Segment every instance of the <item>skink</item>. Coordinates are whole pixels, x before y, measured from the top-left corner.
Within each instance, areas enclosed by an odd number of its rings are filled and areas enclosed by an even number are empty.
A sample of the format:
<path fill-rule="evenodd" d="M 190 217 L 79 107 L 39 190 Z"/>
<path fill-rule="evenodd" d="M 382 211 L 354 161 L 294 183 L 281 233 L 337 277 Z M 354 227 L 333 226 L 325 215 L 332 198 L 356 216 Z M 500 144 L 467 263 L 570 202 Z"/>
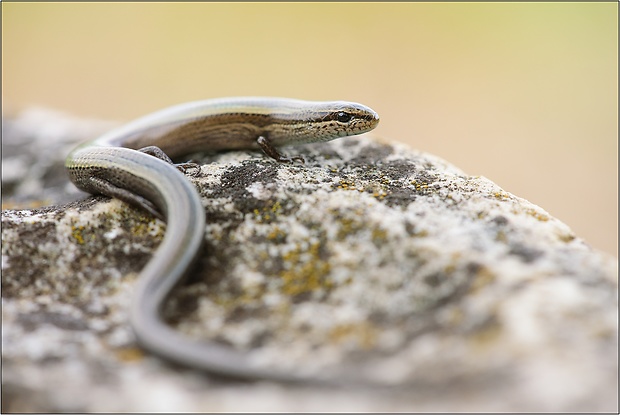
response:
<path fill-rule="evenodd" d="M 372 130 L 380 120 L 373 110 L 360 104 L 340 101 L 317 102 L 278 98 L 243 97 L 208 100 L 177 105 L 148 115 L 78 147 L 69 154 L 65 164 L 70 178 L 77 187 L 87 192 L 115 197 L 139 207 L 168 223 L 164 239 L 148 264 L 140 273 L 130 312 L 130 321 L 138 342 L 147 350 L 183 365 L 227 376 L 292 381 L 309 380 L 300 375 L 256 367 L 244 353 L 212 343 L 193 341 L 181 335 L 164 323 L 161 317 L 162 307 L 174 286 L 182 280 L 199 251 L 204 238 L 205 214 L 198 192 L 180 171 L 183 165 L 174 165 L 171 159 L 201 151 L 261 148 L 269 156 L 281 162 L 290 162 L 301 158 L 286 158 L 275 149 L 280 146 L 326 141 L 341 137 L 359 134 Z"/>

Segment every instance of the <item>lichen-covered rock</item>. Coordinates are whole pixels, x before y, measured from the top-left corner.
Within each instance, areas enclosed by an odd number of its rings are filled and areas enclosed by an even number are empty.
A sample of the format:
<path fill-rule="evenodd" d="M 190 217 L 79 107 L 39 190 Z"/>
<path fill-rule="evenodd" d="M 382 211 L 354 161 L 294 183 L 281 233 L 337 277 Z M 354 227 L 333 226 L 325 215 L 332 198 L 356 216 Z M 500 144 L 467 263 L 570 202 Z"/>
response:
<path fill-rule="evenodd" d="M 118 201 L 97 196 L 48 208 L 2 211 L 3 411 L 616 411 L 617 399 L 617 260 L 592 249 L 546 211 L 507 192 L 483 177 L 471 177 L 436 157 L 366 136 L 286 149 L 287 154 L 303 154 L 306 164 L 281 165 L 254 151 L 191 156 L 202 164 L 200 174 L 188 177 L 200 191 L 206 211 L 205 250 L 190 279 L 176 290 L 165 308 L 166 321 L 188 336 L 220 342 L 248 353 L 257 364 L 287 370 L 363 380 L 377 384 L 376 388 L 304 386 L 224 379 L 173 365 L 139 349 L 128 324 L 127 313 L 135 280 L 165 234 L 165 224 Z M 23 119 L 15 119 L 17 133 L 3 139 L 25 140 Z M 78 140 L 74 124 L 56 115 L 57 122 Z M 27 138 L 45 138 L 45 131 L 34 124 Z M 55 203 L 80 195 L 66 190 Z M 48 165 L 62 166 L 62 157 Z M 27 195 L 9 195 L 23 201 Z"/>

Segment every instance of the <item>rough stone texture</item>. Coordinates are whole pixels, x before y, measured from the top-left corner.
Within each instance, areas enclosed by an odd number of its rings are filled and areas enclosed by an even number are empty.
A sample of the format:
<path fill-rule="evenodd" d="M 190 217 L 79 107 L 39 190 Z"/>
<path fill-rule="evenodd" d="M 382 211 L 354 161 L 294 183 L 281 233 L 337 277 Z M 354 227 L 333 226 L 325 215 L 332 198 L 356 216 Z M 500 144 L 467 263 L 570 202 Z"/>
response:
<path fill-rule="evenodd" d="M 469 176 L 435 156 L 366 137 L 343 139 L 329 143 L 286 149 L 287 154 L 303 154 L 307 164 L 281 165 L 254 151 L 192 156 L 203 164 L 199 176 L 190 178 L 201 192 L 206 211 L 205 250 L 192 277 L 175 292 L 165 311 L 168 322 L 189 336 L 214 340 L 244 350 L 262 365 L 338 377 L 353 375 L 383 386 L 374 388 L 347 386 L 340 388 L 231 380 L 173 365 L 138 349 L 126 319 L 135 280 L 165 234 L 165 224 L 118 201 L 96 196 L 73 202 L 82 195 L 64 179 L 62 160 L 74 143 L 107 128 L 110 124 L 77 120 L 50 112 L 32 111 L 5 121 L 3 144 L 2 281 L 3 328 L 3 411 L 522 411 L 617 411 L 617 260 L 594 250 L 541 208 L 506 192 L 485 178 Z M 46 208 L 7 210 L 27 202 L 36 207 L 50 201 L 61 205 Z"/>

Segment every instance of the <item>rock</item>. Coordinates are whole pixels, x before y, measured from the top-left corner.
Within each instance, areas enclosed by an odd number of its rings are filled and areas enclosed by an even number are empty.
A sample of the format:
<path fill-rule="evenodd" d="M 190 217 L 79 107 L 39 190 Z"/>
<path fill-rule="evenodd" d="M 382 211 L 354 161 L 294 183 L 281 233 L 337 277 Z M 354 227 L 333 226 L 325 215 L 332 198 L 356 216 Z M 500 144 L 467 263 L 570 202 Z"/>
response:
<path fill-rule="evenodd" d="M 484 177 L 471 177 L 437 157 L 366 136 L 285 149 L 287 155 L 303 154 L 306 164 L 281 165 L 256 152 L 229 152 L 191 156 L 202 164 L 200 175 L 188 177 L 201 192 L 206 211 L 205 250 L 190 279 L 175 291 L 164 312 L 168 323 L 188 336 L 216 341 L 247 352 L 258 364 L 294 371 L 358 377 L 381 386 L 332 388 L 227 379 L 171 364 L 138 348 L 126 316 L 136 279 L 166 232 L 164 223 L 117 201 L 100 196 L 84 198 L 61 175 L 53 180 L 57 191 L 42 197 L 44 172 L 62 172 L 63 158 L 72 146 L 109 124 L 76 120 L 53 113 L 47 115 L 57 137 L 70 137 L 45 155 L 21 153 L 25 146 L 36 147 L 51 131 L 23 116 L 9 120 L 3 141 L 25 145 L 3 157 L 3 191 L 5 177 L 11 180 L 3 197 L 2 232 L 3 366 L 3 411 L 79 412 L 108 411 L 617 411 L 617 260 L 589 247 L 566 226 L 539 207 L 505 191 Z M 33 209 L 4 209 L 32 199 L 39 206 L 44 198 L 59 205 Z M 27 165 L 47 166 L 31 171 Z"/>

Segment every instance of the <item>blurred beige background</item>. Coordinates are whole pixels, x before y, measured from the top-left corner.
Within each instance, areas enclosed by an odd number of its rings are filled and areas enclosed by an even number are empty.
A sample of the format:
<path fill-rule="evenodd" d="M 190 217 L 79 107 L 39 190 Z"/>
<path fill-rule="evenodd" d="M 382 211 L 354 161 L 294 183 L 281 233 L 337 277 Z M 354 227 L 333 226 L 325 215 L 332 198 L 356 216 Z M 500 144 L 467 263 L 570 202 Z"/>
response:
<path fill-rule="evenodd" d="M 374 108 L 382 118 L 376 134 L 386 139 L 400 141 L 442 157 L 472 175 L 485 175 L 508 191 L 539 205 L 566 223 L 593 246 L 617 256 L 617 138 L 618 130 L 617 3 L 404 3 L 228 4 L 204 3 L 168 4 L 86 4 L 6 3 L 2 5 L 3 107 L 4 115 L 37 104 L 87 117 L 127 120 L 178 102 L 224 96 L 245 95 L 281 96 L 322 100 L 341 99 L 361 102 Z"/>

